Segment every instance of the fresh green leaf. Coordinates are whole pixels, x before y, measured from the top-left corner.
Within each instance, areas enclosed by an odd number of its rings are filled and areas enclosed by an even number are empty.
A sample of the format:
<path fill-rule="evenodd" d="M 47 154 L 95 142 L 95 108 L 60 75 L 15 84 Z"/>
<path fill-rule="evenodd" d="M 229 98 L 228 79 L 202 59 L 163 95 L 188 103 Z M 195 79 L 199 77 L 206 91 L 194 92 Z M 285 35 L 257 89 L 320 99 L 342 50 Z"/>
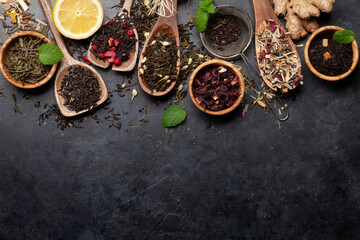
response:
<path fill-rule="evenodd" d="M 207 12 L 210 13 L 215 13 L 216 9 L 214 5 L 212 4 L 210 4 L 207 8 Z"/>
<path fill-rule="evenodd" d="M 64 56 L 60 49 L 55 44 L 47 43 L 41 45 L 38 51 L 40 61 L 45 65 L 52 65 L 60 61 Z"/>
<path fill-rule="evenodd" d="M 202 3 L 206 6 L 208 6 L 215 0 L 203 0 L 199 2 L 199 7 L 200 5 L 200 3 Z"/>
<path fill-rule="evenodd" d="M 344 44 L 348 44 L 353 42 L 354 38 L 354 36 L 353 31 L 349 30 L 339 30 L 341 31 L 336 31 L 334 35 L 333 34 L 333 39 L 340 43 Z"/>
<path fill-rule="evenodd" d="M 207 11 L 208 11 L 208 7 L 212 5 L 211 2 L 212 4 L 213 0 L 204 0 L 199 2 L 199 6 L 202 10 Z"/>
<path fill-rule="evenodd" d="M 207 2 L 201 1 L 199 3 L 199 8 L 203 10 L 203 11 L 207 11 L 207 9 L 209 5 L 210 4 L 205 3 Z"/>
<path fill-rule="evenodd" d="M 207 24 L 209 17 L 209 13 L 205 11 L 200 8 L 199 8 L 196 13 L 195 18 L 195 25 L 198 31 L 200 32 L 204 32 L 206 30 Z"/>
<path fill-rule="evenodd" d="M 186 112 L 181 108 L 177 105 L 172 105 L 167 108 L 166 109 L 163 115 L 162 120 L 162 124 L 164 128 L 177 126 L 178 125 L 184 121 L 186 117 Z"/>

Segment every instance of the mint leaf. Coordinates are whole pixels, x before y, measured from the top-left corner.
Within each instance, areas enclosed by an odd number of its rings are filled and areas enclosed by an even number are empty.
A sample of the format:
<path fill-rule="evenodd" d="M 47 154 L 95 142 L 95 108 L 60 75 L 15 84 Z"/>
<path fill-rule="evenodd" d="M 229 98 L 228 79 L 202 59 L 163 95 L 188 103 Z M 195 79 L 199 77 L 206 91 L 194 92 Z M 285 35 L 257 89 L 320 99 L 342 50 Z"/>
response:
<path fill-rule="evenodd" d="M 202 10 L 207 11 L 208 7 L 213 4 L 210 4 L 214 1 L 212 0 L 204 0 L 199 2 L 199 6 Z"/>
<path fill-rule="evenodd" d="M 164 128 L 173 127 L 178 125 L 184 121 L 186 117 L 186 112 L 181 108 L 177 105 L 172 105 L 167 108 L 166 109 L 162 117 L 162 124 Z"/>
<path fill-rule="evenodd" d="M 339 30 L 341 31 L 336 31 L 333 36 L 333 39 L 340 43 L 344 44 L 348 44 L 353 42 L 354 38 L 354 36 L 353 31 L 349 30 Z"/>
<path fill-rule="evenodd" d="M 205 6 L 209 6 L 214 0 L 204 0 L 200 1 L 199 4 L 200 6 L 200 2 L 203 2 L 207 5 Z"/>
<path fill-rule="evenodd" d="M 55 44 L 47 43 L 46 44 L 42 44 L 38 50 L 39 58 L 43 65 L 52 65 L 60 61 L 64 56 L 60 49 Z"/>
<path fill-rule="evenodd" d="M 210 13 L 215 13 L 216 8 L 215 7 L 213 4 L 210 4 L 207 8 L 207 12 Z"/>
<path fill-rule="evenodd" d="M 215 6 L 212 4 L 213 0 L 203 0 L 199 2 L 199 7 L 196 13 L 195 18 L 195 25 L 199 33 L 200 32 L 204 32 L 206 29 L 209 17 L 209 13 L 215 13 Z"/>
<path fill-rule="evenodd" d="M 209 13 L 205 11 L 200 8 L 199 8 L 196 13 L 195 18 L 195 25 L 198 31 L 200 32 L 204 32 L 206 30 L 207 24 L 209 17 Z"/>

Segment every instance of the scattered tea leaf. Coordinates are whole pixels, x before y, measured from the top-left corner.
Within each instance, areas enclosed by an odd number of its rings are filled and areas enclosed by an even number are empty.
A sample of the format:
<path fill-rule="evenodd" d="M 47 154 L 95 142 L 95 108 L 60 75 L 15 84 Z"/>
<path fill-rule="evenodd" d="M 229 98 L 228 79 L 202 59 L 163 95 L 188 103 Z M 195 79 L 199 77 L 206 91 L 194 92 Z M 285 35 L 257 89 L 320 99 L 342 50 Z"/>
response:
<path fill-rule="evenodd" d="M 15 94 L 13 92 L 12 96 L 14 104 L 14 109 L 15 113 L 19 113 L 23 115 L 24 115 L 26 114 L 22 112 L 17 105 L 17 99 Z"/>
<path fill-rule="evenodd" d="M 166 128 L 170 127 L 174 127 L 178 125 L 184 121 L 186 117 L 186 113 L 182 108 L 177 105 L 172 105 L 167 108 L 166 109 L 163 115 L 162 120 L 163 127 Z"/>
<path fill-rule="evenodd" d="M 39 58 L 43 65 L 52 65 L 60 61 L 64 56 L 59 47 L 54 44 L 48 43 L 41 45 L 38 52 L 39 54 Z"/>
<path fill-rule="evenodd" d="M 349 30 L 339 30 L 341 31 L 336 31 L 333 36 L 333 39 L 340 43 L 344 44 L 348 44 L 353 42 L 354 38 L 354 34 L 353 31 Z"/>

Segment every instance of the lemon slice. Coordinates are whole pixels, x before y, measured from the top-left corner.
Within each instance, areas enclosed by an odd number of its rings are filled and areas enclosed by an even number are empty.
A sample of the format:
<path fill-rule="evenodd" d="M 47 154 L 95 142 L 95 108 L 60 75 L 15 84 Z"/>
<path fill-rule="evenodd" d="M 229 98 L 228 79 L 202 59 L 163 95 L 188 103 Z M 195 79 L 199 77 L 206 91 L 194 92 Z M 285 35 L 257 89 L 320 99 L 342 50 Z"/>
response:
<path fill-rule="evenodd" d="M 54 24 L 61 34 L 69 38 L 74 39 L 84 39 L 89 37 L 95 33 L 101 26 L 103 21 L 103 11 L 101 3 L 97 0 L 57 0 L 54 5 L 52 14 L 53 16 Z"/>

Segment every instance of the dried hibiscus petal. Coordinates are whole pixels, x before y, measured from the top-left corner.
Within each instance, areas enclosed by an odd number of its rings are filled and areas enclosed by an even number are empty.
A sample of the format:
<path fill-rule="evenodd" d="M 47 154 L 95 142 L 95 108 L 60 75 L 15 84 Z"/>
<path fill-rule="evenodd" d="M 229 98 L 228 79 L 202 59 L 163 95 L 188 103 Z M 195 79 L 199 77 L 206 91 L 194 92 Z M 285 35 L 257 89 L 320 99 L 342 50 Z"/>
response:
<path fill-rule="evenodd" d="M 232 71 L 225 67 L 221 66 L 211 66 L 206 68 L 199 72 L 195 78 L 194 85 L 194 90 L 196 97 L 196 101 L 203 107 L 207 110 L 216 111 L 220 111 L 232 106 L 239 97 L 239 79 Z"/>

